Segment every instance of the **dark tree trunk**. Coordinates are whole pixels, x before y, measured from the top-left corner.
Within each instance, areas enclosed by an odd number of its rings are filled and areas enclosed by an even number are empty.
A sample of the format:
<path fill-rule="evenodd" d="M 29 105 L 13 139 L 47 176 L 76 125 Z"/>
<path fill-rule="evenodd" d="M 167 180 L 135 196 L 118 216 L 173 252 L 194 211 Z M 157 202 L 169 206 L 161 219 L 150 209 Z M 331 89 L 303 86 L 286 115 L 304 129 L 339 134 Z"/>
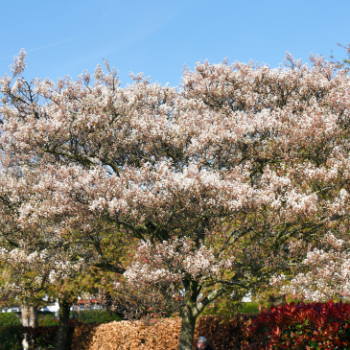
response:
<path fill-rule="evenodd" d="M 189 280 L 185 280 L 184 282 L 185 296 L 185 305 L 184 309 L 182 313 L 182 322 L 180 338 L 178 350 L 192 350 L 192 347 L 194 335 L 196 320 L 198 315 L 198 311 L 196 308 L 197 300 L 199 293 L 198 283 L 194 281 Z"/>
<path fill-rule="evenodd" d="M 66 301 L 61 301 L 60 299 L 59 304 L 59 325 L 55 343 L 55 350 L 66 350 L 68 343 L 69 320 L 71 303 L 70 303 Z"/>
<path fill-rule="evenodd" d="M 182 316 L 182 322 L 180 338 L 179 346 L 178 350 L 192 350 L 192 346 L 193 342 L 195 328 L 196 318 L 189 315 L 189 312 L 185 312 L 187 313 Z"/>

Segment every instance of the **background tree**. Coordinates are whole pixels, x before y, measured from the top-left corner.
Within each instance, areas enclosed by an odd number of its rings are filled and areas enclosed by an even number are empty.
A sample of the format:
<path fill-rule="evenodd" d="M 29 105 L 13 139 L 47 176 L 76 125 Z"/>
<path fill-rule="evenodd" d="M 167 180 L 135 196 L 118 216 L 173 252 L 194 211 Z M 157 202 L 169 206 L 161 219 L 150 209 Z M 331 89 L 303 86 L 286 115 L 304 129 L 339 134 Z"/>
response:
<path fill-rule="evenodd" d="M 60 228 L 62 215 L 56 212 L 51 218 L 45 215 L 28 226 L 23 220 L 23 214 L 31 205 L 33 209 L 39 205 L 47 206 L 52 200 L 53 195 L 52 184 L 42 171 L 25 167 L 11 166 L 3 170 L 0 191 L 0 232 L 1 241 L 0 260 L 2 264 L 2 274 L 0 296 L 9 303 L 20 303 L 22 311 L 22 322 L 24 326 L 37 326 L 38 307 L 59 301 L 60 310 L 59 315 L 59 327 L 56 349 L 64 349 L 67 337 L 70 307 L 82 293 L 97 292 L 99 286 L 105 290 L 110 285 L 115 283 L 115 273 L 107 271 L 95 272 L 93 268 L 96 263 L 93 257 L 93 253 L 98 254 L 98 252 L 89 250 L 89 244 L 84 241 L 74 241 L 74 245 L 65 240 L 65 236 L 55 235 Z M 121 235 L 117 233 L 110 234 L 108 222 L 101 229 L 102 233 L 99 244 L 104 247 L 104 254 L 115 262 L 115 254 L 129 250 L 132 242 L 124 242 L 122 249 L 117 247 L 121 239 Z M 132 306 L 125 308 L 125 302 L 123 311 L 130 313 Z M 39 180 L 43 182 L 38 186 Z M 32 215 L 35 210 L 30 210 Z M 99 284 L 99 279 L 104 282 Z"/>

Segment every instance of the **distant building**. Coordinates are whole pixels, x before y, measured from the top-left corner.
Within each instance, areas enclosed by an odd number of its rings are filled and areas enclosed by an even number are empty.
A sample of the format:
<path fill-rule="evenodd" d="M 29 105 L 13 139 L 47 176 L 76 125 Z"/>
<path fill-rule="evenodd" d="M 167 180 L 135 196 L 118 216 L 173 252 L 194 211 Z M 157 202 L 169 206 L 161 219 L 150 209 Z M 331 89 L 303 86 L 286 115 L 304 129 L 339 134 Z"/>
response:
<path fill-rule="evenodd" d="M 243 296 L 242 302 L 251 302 L 252 300 L 252 295 L 250 290 L 244 297 Z"/>

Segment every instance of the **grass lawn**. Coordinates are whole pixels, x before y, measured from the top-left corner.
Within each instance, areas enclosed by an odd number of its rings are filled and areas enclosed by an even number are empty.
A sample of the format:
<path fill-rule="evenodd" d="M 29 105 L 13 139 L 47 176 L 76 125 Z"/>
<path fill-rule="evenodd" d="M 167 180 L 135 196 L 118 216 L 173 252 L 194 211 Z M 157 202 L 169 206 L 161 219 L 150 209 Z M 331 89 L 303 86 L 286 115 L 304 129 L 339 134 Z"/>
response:
<path fill-rule="evenodd" d="M 246 302 L 244 303 L 243 303 L 242 307 L 239 311 L 239 313 L 250 314 L 258 314 L 259 312 L 259 305 L 257 303 L 253 302 Z"/>
<path fill-rule="evenodd" d="M 252 302 L 243 302 L 241 308 L 237 310 L 239 311 L 236 313 L 241 314 L 258 314 L 259 312 L 259 307 L 258 303 Z M 220 315 L 228 317 L 231 317 L 232 313 L 228 309 L 226 313 L 224 308 L 220 308 L 216 305 L 212 308 L 207 308 L 203 313 L 203 315 Z"/>

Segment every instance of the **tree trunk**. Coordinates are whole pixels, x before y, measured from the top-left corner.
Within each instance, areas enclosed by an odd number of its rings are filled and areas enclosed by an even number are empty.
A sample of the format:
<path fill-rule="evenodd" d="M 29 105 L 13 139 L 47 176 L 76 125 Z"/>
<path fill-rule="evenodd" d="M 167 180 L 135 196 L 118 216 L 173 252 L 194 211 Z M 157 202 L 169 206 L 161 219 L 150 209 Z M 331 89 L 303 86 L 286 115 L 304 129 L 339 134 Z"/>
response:
<path fill-rule="evenodd" d="M 59 325 L 55 343 L 55 350 L 66 350 L 68 341 L 69 321 L 71 303 L 70 303 L 66 301 L 61 301 L 60 299 L 59 304 Z"/>
<path fill-rule="evenodd" d="M 181 329 L 180 340 L 178 350 L 192 350 L 196 320 L 203 311 L 207 305 L 225 292 L 225 288 L 219 288 L 211 292 L 210 294 L 200 301 L 199 300 L 199 295 L 201 288 L 198 282 L 190 280 L 183 280 L 185 294 L 184 295 L 185 305 L 182 315 L 182 325 Z"/>
<path fill-rule="evenodd" d="M 194 335 L 195 325 L 197 317 L 199 314 L 196 308 L 197 299 L 199 294 L 198 282 L 189 280 L 184 280 L 184 288 L 185 292 L 184 296 L 185 300 L 185 305 L 184 309 L 182 313 L 182 322 L 180 338 L 179 346 L 178 350 L 192 350 L 192 347 Z"/>
<path fill-rule="evenodd" d="M 195 328 L 196 318 L 196 317 L 191 316 L 189 311 L 187 309 L 186 311 L 182 317 L 182 322 L 180 338 L 179 346 L 178 350 L 192 350 L 193 341 Z"/>
<path fill-rule="evenodd" d="M 22 305 L 21 309 L 21 313 L 22 325 L 25 327 L 29 327 L 30 325 L 30 308 L 28 306 Z"/>
<path fill-rule="evenodd" d="M 31 306 L 29 311 L 30 315 L 29 324 L 30 327 L 37 327 L 38 325 L 38 307 L 36 306 Z"/>
<path fill-rule="evenodd" d="M 25 327 L 36 327 L 38 324 L 37 319 L 38 321 L 38 307 L 34 306 L 32 306 L 22 305 L 21 309 L 22 315 L 22 325 Z M 23 347 L 24 350 L 29 349 L 29 348 L 33 343 L 30 333 L 24 333 L 24 338 L 22 343 Z"/>
<path fill-rule="evenodd" d="M 22 317 L 22 325 L 25 327 L 34 327 L 38 326 L 38 307 L 36 306 L 28 306 L 24 305 L 21 307 Z"/>

